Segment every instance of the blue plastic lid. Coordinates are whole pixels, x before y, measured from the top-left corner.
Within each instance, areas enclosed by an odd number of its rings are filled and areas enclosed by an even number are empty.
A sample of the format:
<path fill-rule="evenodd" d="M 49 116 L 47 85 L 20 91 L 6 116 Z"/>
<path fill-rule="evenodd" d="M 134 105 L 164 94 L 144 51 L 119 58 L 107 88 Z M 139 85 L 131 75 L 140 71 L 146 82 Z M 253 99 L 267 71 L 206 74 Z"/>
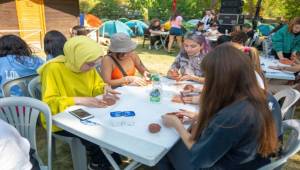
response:
<path fill-rule="evenodd" d="M 114 112 L 110 112 L 110 116 L 113 117 L 119 117 L 123 116 L 123 112 L 119 111 L 112 111 Z"/>
<path fill-rule="evenodd" d="M 135 116 L 135 112 L 133 111 L 124 111 L 123 114 L 124 117 L 134 117 Z"/>

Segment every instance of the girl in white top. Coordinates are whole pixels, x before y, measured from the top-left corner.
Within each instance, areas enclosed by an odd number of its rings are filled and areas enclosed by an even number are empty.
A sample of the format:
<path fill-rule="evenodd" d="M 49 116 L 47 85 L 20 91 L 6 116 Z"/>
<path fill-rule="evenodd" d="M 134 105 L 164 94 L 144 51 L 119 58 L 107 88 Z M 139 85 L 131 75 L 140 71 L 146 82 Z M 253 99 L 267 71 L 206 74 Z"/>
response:
<path fill-rule="evenodd" d="M 32 166 L 30 162 L 30 157 L 29 153 L 30 149 L 30 144 L 27 140 L 27 139 L 23 138 L 15 128 L 7 123 L 0 119 L 0 169 L 5 170 L 29 170 L 33 167 Z"/>

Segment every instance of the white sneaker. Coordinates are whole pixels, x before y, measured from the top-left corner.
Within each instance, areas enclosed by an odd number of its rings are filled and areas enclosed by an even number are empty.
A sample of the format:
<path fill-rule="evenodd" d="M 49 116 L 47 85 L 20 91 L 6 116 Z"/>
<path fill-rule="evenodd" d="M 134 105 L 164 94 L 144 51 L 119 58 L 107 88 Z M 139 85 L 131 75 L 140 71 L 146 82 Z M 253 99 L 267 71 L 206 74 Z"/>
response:
<path fill-rule="evenodd" d="M 152 48 L 150 44 L 148 48 L 150 51 Z"/>

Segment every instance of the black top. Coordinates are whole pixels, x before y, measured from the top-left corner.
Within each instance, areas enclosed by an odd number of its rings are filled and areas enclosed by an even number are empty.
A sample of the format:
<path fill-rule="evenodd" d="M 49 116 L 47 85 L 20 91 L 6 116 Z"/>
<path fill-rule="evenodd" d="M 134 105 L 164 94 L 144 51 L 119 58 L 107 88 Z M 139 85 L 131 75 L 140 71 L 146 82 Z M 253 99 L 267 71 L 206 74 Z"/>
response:
<path fill-rule="evenodd" d="M 257 111 L 250 102 L 245 99 L 244 100 L 238 101 L 224 108 L 217 113 L 194 145 L 191 150 L 192 159 L 192 163 L 195 169 L 203 169 L 207 168 L 212 169 L 256 169 L 270 162 L 269 159 L 265 159 L 257 155 L 257 146 L 258 148 L 257 136 L 260 130 L 258 126 L 257 119 L 253 113 Z M 273 96 L 269 96 L 269 107 L 272 111 L 273 117 L 276 124 L 278 136 L 282 136 L 281 119 L 281 113 L 279 104 Z"/>

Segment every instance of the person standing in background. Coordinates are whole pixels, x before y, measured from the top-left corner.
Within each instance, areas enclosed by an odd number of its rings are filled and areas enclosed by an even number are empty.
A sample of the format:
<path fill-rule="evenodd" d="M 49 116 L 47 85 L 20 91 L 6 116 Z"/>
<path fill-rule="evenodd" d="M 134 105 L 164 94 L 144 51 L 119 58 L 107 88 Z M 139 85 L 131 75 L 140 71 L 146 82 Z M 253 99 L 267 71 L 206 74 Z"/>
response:
<path fill-rule="evenodd" d="M 179 47 L 180 48 L 181 48 L 182 42 L 182 37 L 183 33 L 182 26 L 182 21 L 183 19 L 181 15 L 176 11 L 173 16 L 172 16 L 170 20 L 171 24 L 171 27 L 169 37 L 168 51 L 170 54 L 172 46 L 175 38 L 176 36 L 176 41 Z"/>

